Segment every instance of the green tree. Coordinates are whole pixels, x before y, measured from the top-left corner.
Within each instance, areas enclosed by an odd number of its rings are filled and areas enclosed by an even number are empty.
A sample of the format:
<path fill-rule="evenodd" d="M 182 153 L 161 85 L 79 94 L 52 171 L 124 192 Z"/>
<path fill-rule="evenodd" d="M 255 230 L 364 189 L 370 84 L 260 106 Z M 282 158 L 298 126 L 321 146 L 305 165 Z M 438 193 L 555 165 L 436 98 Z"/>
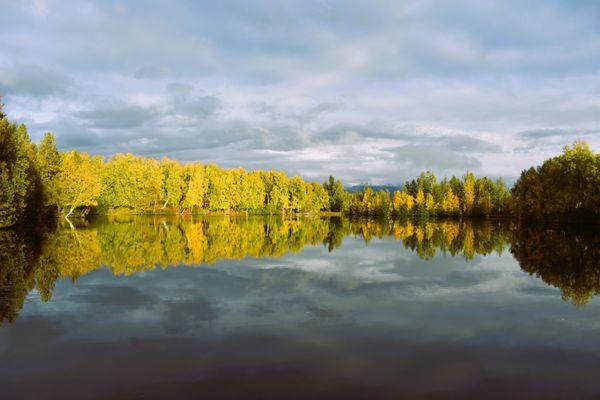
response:
<path fill-rule="evenodd" d="M 575 143 L 570 147 L 566 145 L 562 155 L 546 160 L 541 166 L 524 171 L 512 190 L 514 212 L 522 218 L 547 219 L 580 219 L 597 218 L 600 214 L 600 155 L 592 150 L 587 143 L 580 141 Z"/>
<path fill-rule="evenodd" d="M 51 206 L 58 206 L 59 204 L 58 191 L 57 193 L 58 185 L 57 178 L 61 168 L 61 156 L 56 147 L 56 143 L 52 134 L 48 132 L 44 136 L 38 148 L 36 156 L 39 173 L 41 182 L 44 188 L 44 204 L 46 207 Z"/>
<path fill-rule="evenodd" d="M 328 193 L 323 186 L 315 182 L 312 182 L 307 185 L 306 190 L 306 194 L 305 203 L 302 207 L 303 210 L 307 212 L 314 213 L 324 210 L 328 209 L 330 205 L 329 197 Z"/>
<path fill-rule="evenodd" d="M 101 206 L 105 209 L 124 209 L 139 213 L 143 213 L 156 208 L 158 202 L 163 194 L 162 185 L 163 174 L 157 161 L 136 156 L 129 154 L 116 154 L 105 164 L 102 170 L 102 191 L 100 199 Z"/>
<path fill-rule="evenodd" d="M 508 204 L 510 193 L 507 189 L 502 179 L 503 178 L 498 178 L 495 183 L 493 187 L 492 198 L 492 208 L 493 213 L 497 215 L 501 215 L 508 212 Z"/>
<path fill-rule="evenodd" d="M 425 195 L 429 194 L 429 193 L 433 194 L 434 190 L 437 185 L 437 180 L 434 174 L 429 171 L 421 172 L 417 180 L 417 184 L 418 188 L 422 189 Z"/>
<path fill-rule="evenodd" d="M 344 211 L 347 207 L 347 194 L 344 189 L 341 181 L 337 180 L 331 175 L 328 180 L 322 185 L 326 190 L 328 194 L 329 200 L 329 208 L 331 211 L 338 212 Z"/>
<path fill-rule="evenodd" d="M 24 221 L 31 210 L 39 200 L 36 195 L 41 189 L 35 165 L 35 151 L 29 140 L 26 129 L 24 125 L 18 126 L 9 122 L 5 117 L 0 122 L 0 228 L 14 225 Z"/>
<path fill-rule="evenodd" d="M 494 193 L 494 184 L 491 180 L 486 177 L 476 179 L 476 188 L 475 203 L 474 208 L 475 214 L 482 216 L 489 216 L 493 210 L 493 206 L 492 197 Z"/>

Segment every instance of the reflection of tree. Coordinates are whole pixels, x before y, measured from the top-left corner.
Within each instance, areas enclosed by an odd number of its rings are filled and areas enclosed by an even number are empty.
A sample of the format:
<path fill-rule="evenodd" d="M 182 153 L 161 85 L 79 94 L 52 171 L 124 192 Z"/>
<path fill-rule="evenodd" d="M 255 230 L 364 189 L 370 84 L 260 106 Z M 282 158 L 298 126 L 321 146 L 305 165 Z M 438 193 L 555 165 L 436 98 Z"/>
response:
<path fill-rule="evenodd" d="M 522 269 L 541 278 L 546 283 L 561 289 L 563 299 L 567 300 L 576 305 L 585 305 L 592 296 L 600 293 L 600 236 L 598 232 L 576 231 L 564 229 L 523 226 L 515 229 L 511 252 L 519 262 Z"/>
<path fill-rule="evenodd" d="M 343 239 L 347 231 L 347 227 L 344 227 L 344 223 L 347 222 L 347 219 L 336 217 L 334 217 L 329 220 L 330 226 L 326 236 L 323 240 L 323 244 L 327 246 L 329 252 L 331 252 L 337 247 L 341 246 Z"/>
<path fill-rule="evenodd" d="M 416 223 L 410 220 L 388 220 L 358 219 L 352 221 L 350 229 L 355 234 L 361 235 L 367 243 L 374 237 L 393 236 L 395 240 L 401 241 L 406 248 L 416 252 L 423 259 L 432 259 L 439 250 L 443 254 L 450 254 L 454 256 L 461 254 L 468 260 L 472 259 L 475 254 L 487 255 L 495 251 L 501 254 L 508 240 L 508 234 L 503 224 L 499 223 L 494 223 L 488 220 L 476 221 L 445 220 L 427 221 Z"/>
<path fill-rule="evenodd" d="M 2 250 L 0 253 L 0 313 L 2 320 L 6 319 L 11 322 L 15 320 L 33 281 L 31 271 L 30 255 L 30 250 L 22 238 L 18 238 L 14 232 L 6 231 L 0 231 L 0 247 Z"/>
<path fill-rule="evenodd" d="M 438 252 L 471 260 L 477 254 L 502 253 L 508 242 L 512 239 L 512 252 L 525 270 L 562 289 L 564 297 L 576 304 L 582 304 L 600 289 L 600 274 L 595 264 L 598 258 L 598 235 L 593 238 L 551 230 L 540 233 L 532 229 L 507 229 L 507 225 L 486 220 L 479 221 L 444 220 L 417 222 L 386 219 L 298 218 L 286 219 L 279 216 L 265 217 L 237 218 L 228 216 L 193 219 L 178 218 L 122 216 L 72 228 L 66 224 L 50 234 L 22 235 L 12 231 L 0 231 L 0 319 L 15 320 L 29 289 L 37 288 L 42 300 L 50 300 L 55 280 L 63 278 L 76 279 L 105 264 L 115 275 L 127 275 L 159 266 L 165 268 L 170 266 L 208 264 L 224 259 L 240 259 L 246 257 L 277 257 L 289 252 L 299 251 L 307 245 L 325 245 L 330 251 L 341 245 L 343 237 L 350 234 L 360 236 L 367 244 L 374 238 L 392 237 L 423 259 L 432 259 Z"/>
<path fill-rule="evenodd" d="M 42 243 L 44 238 L 44 233 L 36 231 L 29 231 L 24 233 L 13 231 L 8 231 L 0 230 L 0 322 L 5 320 L 12 322 L 16 319 L 20 310 L 29 291 L 35 287 L 35 273 Z"/>

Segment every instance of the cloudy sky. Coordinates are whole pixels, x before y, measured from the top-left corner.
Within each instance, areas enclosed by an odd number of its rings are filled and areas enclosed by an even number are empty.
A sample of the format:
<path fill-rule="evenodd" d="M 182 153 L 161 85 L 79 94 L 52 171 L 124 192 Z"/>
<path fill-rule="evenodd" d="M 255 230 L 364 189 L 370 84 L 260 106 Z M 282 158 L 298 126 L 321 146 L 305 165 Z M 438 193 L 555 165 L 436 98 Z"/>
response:
<path fill-rule="evenodd" d="M 278 169 L 318 181 L 332 173 L 348 182 L 398 183 L 426 168 L 440 175 L 461 174 L 467 169 L 494 177 L 503 176 L 512 182 L 521 170 L 561 151 L 562 146 L 582 137 L 596 149 L 600 148 L 600 1 L 567 1 L 396 1 L 161 1 L 145 2 L 104 0 L 71 2 L 48 0 L 24 1 L 0 0 L 0 94 L 9 118 L 26 123 L 35 140 L 48 130 L 56 135 L 60 149 L 75 149 L 105 155 L 128 151 L 153 157 L 165 155 L 182 160 L 214 161 L 223 166 Z"/>

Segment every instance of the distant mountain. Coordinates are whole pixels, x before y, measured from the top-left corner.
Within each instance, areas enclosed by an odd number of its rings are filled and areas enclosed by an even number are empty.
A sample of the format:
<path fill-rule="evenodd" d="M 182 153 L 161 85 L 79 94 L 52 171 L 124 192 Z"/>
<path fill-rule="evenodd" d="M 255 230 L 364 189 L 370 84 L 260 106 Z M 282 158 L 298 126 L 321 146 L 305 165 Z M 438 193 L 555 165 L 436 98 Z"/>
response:
<path fill-rule="evenodd" d="M 402 185 L 375 185 L 363 184 L 354 185 L 347 188 L 346 186 L 345 190 L 350 193 L 356 193 L 364 191 L 367 186 L 371 188 L 374 192 L 381 191 L 387 191 L 392 194 L 394 191 L 402 189 Z"/>

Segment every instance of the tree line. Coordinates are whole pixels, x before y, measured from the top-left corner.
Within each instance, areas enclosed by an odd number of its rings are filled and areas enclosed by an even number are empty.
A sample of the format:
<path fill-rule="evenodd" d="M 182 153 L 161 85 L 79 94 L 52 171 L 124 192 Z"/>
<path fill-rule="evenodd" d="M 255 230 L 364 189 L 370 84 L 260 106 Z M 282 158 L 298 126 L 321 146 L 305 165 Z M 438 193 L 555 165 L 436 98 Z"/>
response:
<path fill-rule="evenodd" d="M 117 154 L 107 159 L 76 151 L 58 152 L 53 134 L 47 133 L 39 144 L 32 143 L 25 126 L 12 123 L 4 116 L 0 121 L 0 227 L 12 226 L 27 221 L 37 221 L 42 215 L 56 214 L 68 217 L 72 215 L 124 213 L 168 213 L 189 214 L 211 212 L 263 214 L 283 214 L 333 212 L 351 215 L 411 217 L 425 218 L 437 216 L 492 217 L 516 216 L 520 218 L 545 219 L 559 217 L 597 218 L 600 213 L 600 156 L 581 141 L 566 147 L 562 155 L 545 161 L 542 166 L 524 171 L 512 190 L 508 189 L 501 179 L 493 180 L 467 172 L 463 177 L 438 180 L 432 172 L 422 172 L 417 179 L 406 182 L 401 189 L 393 192 L 375 191 L 368 187 L 358 193 L 348 193 L 341 182 L 332 177 L 322 184 L 306 181 L 297 176 L 291 177 L 279 171 L 247 171 L 242 168 L 230 169 L 220 168 L 214 164 L 183 163 L 164 157 L 160 161 L 131 154 Z"/>
<path fill-rule="evenodd" d="M 486 177 L 477 177 L 469 171 L 460 179 L 454 176 L 450 179 L 444 178 L 439 182 L 432 172 L 422 172 L 417 179 L 406 182 L 401 189 L 391 193 L 385 190 L 373 191 L 369 186 L 359 193 L 348 193 L 344 191 L 341 182 L 331 179 L 325 185 L 332 197 L 331 209 L 352 215 L 417 217 L 450 216 L 504 216 L 509 210 L 510 191 L 506 187 L 501 179 L 494 181 Z"/>
<path fill-rule="evenodd" d="M 78 151 L 58 152 L 52 133 L 47 133 L 38 145 L 31 142 L 24 125 L 18 126 L 9 122 L 5 118 L 0 121 L 0 227 L 12 226 L 49 212 L 69 217 L 75 213 L 80 215 L 92 212 L 101 214 L 120 213 L 167 213 L 190 214 L 210 211 L 230 213 L 244 212 L 255 214 L 292 213 L 315 213 L 328 209 L 329 199 L 326 189 L 320 183 L 303 181 L 299 176 L 289 177 L 281 171 L 247 171 L 242 168 L 230 169 L 219 168 L 214 164 L 189 163 L 183 164 L 165 157 L 159 161 L 130 154 L 117 154 L 107 160 Z"/>

